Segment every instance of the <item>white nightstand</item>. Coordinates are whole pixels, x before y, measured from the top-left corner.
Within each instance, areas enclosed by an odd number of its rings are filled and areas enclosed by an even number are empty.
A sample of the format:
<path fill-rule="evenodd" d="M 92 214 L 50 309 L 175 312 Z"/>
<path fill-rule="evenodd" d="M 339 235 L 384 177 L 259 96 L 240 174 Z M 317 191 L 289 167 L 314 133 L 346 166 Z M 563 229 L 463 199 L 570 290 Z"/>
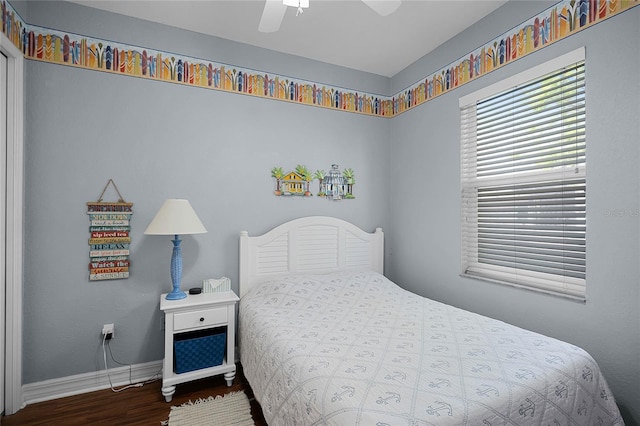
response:
<path fill-rule="evenodd" d="M 228 386 L 231 386 L 236 374 L 236 366 L 234 360 L 235 330 L 235 308 L 239 298 L 234 292 L 204 293 L 197 295 L 188 295 L 185 299 L 177 300 L 166 300 L 166 294 L 162 294 L 160 301 L 160 309 L 165 313 L 165 354 L 163 366 L 162 392 L 166 401 L 170 402 L 175 392 L 175 385 L 201 378 L 217 375 L 224 374 Z M 174 368 L 174 338 L 184 333 L 218 328 L 219 327 L 226 327 L 226 350 L 221 365 L 214 366 L 177 374 Z"/>

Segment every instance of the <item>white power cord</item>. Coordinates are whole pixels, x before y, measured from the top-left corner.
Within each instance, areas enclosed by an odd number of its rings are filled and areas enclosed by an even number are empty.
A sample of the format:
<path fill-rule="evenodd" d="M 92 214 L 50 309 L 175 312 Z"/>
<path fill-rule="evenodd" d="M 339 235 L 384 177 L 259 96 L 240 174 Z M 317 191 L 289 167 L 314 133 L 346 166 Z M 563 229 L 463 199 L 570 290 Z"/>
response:
<path fill-rule="evenodd" d="M 116 360 L 113 356 L 109 342 L 106 338 L 106 334 L 105 334 L 102 341 L 103 357 L 105 368 L 110 386 L 111 390 L 114 392 L 120 392 L 130 388 L 141 387 L 148 383 L 156 381 L 161 372 L 162 368 L 153 376 L 149 379 L 145 381 L 131 384 L 132 378 L 132 365 L 122 363 Z M 115 388 L 111 380 L 107 361 L 106 346 L 109 346 L 109 352 L 112 360 L 117 364 L 129 367 L 129 385 L 126 385 L 119 388 Z"/>

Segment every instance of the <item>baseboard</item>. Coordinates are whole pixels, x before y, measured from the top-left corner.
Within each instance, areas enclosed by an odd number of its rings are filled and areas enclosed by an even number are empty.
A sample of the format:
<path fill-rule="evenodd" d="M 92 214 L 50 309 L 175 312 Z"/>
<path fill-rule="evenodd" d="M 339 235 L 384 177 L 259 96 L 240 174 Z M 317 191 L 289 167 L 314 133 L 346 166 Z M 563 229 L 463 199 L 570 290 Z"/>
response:
<path fill-rule="evenodd" d="M 23 406 L 34 403 L 111 388 L 109 376 L 114 387 L 118 388 L 125 385 L 162 378 L 162 360 L 160 360 L 131 366 L 131 382 L 129 367 L 110 368 L 108 377 L 106 370 L 76 375 L 27 384 L 22 386 Z"/>

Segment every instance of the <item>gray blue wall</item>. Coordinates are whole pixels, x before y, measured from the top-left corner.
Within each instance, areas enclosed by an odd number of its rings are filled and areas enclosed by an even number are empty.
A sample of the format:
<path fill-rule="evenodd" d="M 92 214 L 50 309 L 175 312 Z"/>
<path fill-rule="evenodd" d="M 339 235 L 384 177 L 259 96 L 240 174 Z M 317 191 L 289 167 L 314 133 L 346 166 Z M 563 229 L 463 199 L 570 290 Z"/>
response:
<path fill-rule="evenodd" d="M 640 87 L 638 80 L 640 41 L 640 6 L 528 56 L 392 120 L 391 125 L 391 168 L 393 175 L 417 183 L 417 187 L 402 187 L 392 196 L 391 225 L 386 231 L 392 239 L 389 276 L 406 288 L 419 294 L 571 342 L 588 350 L 602 368 L 629 425 L 640 423 L 640 320 L 639 313 L 640 210 L 639 195 Z M 460 191 L 459 144 L 460 132 L 458 99 L 462 96 L 545 61 L 580 47 L 586 46 L 587 138 L 587 301 L 583 304 L 555 297 L 460 277 Z M 492 15 L 453 39 L 394 78 L 395 90 L 455 59 L 446 55 L 462 56 L 475 47 L 474 43 L 490 40 L 497 35 L 483 30 L 498 22 L 505 22 L 505 30 L 546 8 L 538 3 L 517 1 L 508 3 Z"/>
<path fill-rule="evenodd" d="M 209 234 L 183 237 L 183 288 L 199 285 L 204 278 L 228 276 L 237 290 L 238 260 L 238 235 L 244 229 L 256 236 L 289 219 L 311 215 L 334 215 L 370 230 L 387 226 L 388 202 L 381 189 L 386 189 L 389 130 L 388 121 L 372 117 L 154 81 L 32 61 L 26 61 L 25 167 L 26 171 L 24 321 L 24 384 L 103 369 L 100 332 L 104 323 L 115 323 L 115 338 L 110 346 L 119 360 L 134 364 L 163 359 L 163 341 L 159 296 L 170 289 L 169 264 L 172 246 L 169 237 L 143 235 L 144 230 L 166 198 L 188 198 L 207 229 Z M 284 70 L 289 63 L 299 77 L 333 84 L 343 72 L 349 85 L 362 80 L 364 90 L 387 91 L 388 79 L 243 46 L 216 39 L 67 4 L 27 2 L 26 22 L 82 34 L 98 32 L 100 37 L 127 40 L 129 44 L 163 47 L 189 55 L 223 60 L 270 71 L 274 54 Z M 89 239 L 86 201 L 96 201 L 109 178 L 113 178 L 124 199 L 134 203 L 131 238 L 131 277 L 126 280 L 88 282 Z M 274 182 L 269 173 L 274 166 L 292 169 L 301 162 L 311 169 L 330 169 L 332 162 L 356 171 L 355 200 L 335 202 L 319 198 L 289 198 L 273 196 Z M 104 201 L 117 200 L 114 191 L 108 191 Z M 217 55 L 217 47 L 227 51 Z"/>
<path fill-rule="evenodd" d="M 639 6 L 390 120 L 31 61 L 26 61 L 26 194 L 24 358 L 23 382 L 27 384 L 101 369 L 100 331 L 104 323 L 115 322 L 116 336 L 111 346 L 119 359 L 133 364 L 162 359 L 163 345 L 158 297 L 169 288 L 170 238 L 142 235 L 145 228 L 166 197 L 189 198 L 210 233 L 183 237 L 184 287 L 195 285 L 203 278 L 230 276 L 237 290 L 237 235 L 243 228 L 257 235 L 288 219 L 314 214 L 339 216 L 369 230 L 381 225 L 386 233 L 387 275 L 411 291 L 577 344 L 588 350 L 601 366 L 629 425 L 640 422 L 640 342 L 639 293 L 640 191 L 639 183 L 640 91 L 637 83 L 638 57 L 624 59 L 640 50 Z M 588 220 L 588 302 L 583 304 L 459 277 L 459 97 L 579 46 L 587 48 Z M 494 38 L 497 25 L 505 31 L 550 6 L 549 2 L 513 1 L 390 79 L 72 5 L 54 2 L 11 2 L 27 23 L 122 42 L 384 95 L 395 93 Z M 84 203 L 95 200 L 109 178 L 113 178 L 125 199 L 134 203 L 131 277 L 126 281 L 88 282 L 88 222 Z M 285 199 L 272 196 L 273 182 L 268 173 L 273 166 L 293 167 L 299 163 L 326 169 L 333 163 L 356 170 L 355 200 L 335 203 L 319 199 Z"/>

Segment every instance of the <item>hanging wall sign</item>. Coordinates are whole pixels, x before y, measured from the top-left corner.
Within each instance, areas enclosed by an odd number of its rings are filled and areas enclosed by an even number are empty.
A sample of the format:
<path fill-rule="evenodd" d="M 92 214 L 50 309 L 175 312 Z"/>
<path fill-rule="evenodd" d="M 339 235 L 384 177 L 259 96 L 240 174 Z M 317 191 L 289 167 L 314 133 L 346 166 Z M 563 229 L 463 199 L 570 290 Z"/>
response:
<path fill-rule="evenodd" d="M 90 221 L 89 231 L 90 233 L 89 244 L 90 249 L 89 280 L 101 280 L 124 279 L 129 278 L 130 259 L 130 225 L 133 204 L 124 201 L 112 179 L 109 180 L 97 202 L 87 202 L 87 211 Z M 119 197 L 117 202 L 104 202 L 102 198 L 109 185 L 113 186 Z"/>

